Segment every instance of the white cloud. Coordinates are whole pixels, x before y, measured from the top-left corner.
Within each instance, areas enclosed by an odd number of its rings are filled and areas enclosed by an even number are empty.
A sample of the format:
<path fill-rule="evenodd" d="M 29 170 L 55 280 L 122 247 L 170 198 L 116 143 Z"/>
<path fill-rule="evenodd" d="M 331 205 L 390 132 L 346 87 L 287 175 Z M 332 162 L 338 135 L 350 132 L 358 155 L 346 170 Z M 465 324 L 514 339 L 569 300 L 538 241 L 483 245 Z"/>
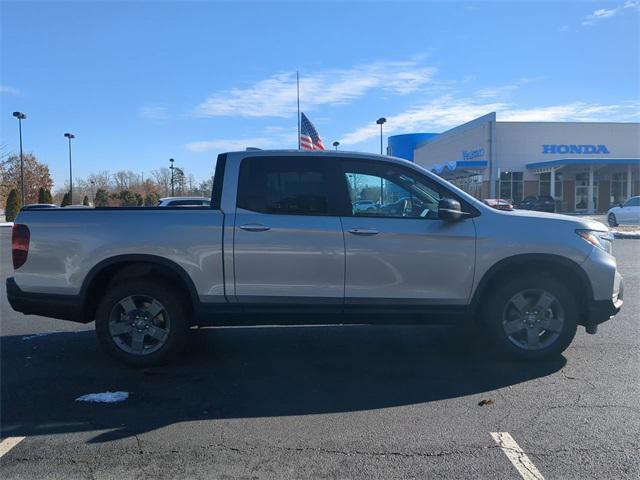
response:
<path fill-rule="evenodd" d="M 0 85 L 0 94 L 5 94 L 7 95 L 16 96 L 20 95 L 20 91 L 16 88 L 6 85 Z"/>
<path fill-rule="evenodd" d="M 583 19 L 582 25 L 587 26 L 592 26 L 603 19 L 610 18 L 627 9 L 640 9 L 640 1 L 636 0 L 627 0 L 625 3 L 615 8 L 609 9 L 598 9 L 594 11 L 590 14 L 585 16 Z"/>
<path fill-rule="evenodd" d="M 377 62 L 346 69 L 335 69 L 302 74 L 300 80 L 301 108 L 306 111 L 320 105 L 336 105 L 349 103 L 374 89 L 400 95 L 414 92 L 429 82 L 435 72 L 434 68 L 421 65 L 415 60 L 392 62 Z M 295 73 L 285 72 L 276 74 L 245 88 L 234 88 L 211 95 L 193 110 L 195 115 L 204 117 L 221 116 L 262 117 L 288 117 L 296 114 L 296 92 Z"/>
<path fill-rule="evenodd" d="M 451 96 L 445 96 L 422 105 L 410 109 L 404 112 L 388 117 L 385 126 L 385 134 L 407 133 L 411 132 L 441 130 L 464 123 L 489 112 L 506 108 L 506 104 L 501 102 L 480 102 L 469 99 L 456 99 Z M 345 135 L 340 141 L 342 145 L 354 145 L 379 136 L 379 127 L 374 123 L 359 128 Z"/>
<path fill-rule="evenodd" d="M 517 89 L 519 85 L 505 85 L 501 86 L 482 89 L 476 92 L 476 96 L 482 98 L 496 98 L 501 97 Z"/>
<path fill-rule="evenodd" d="M 147 119 L 159 121 L 160 120 L 166 120 L 169 116 L 167 107 L 161 106 L 144 106 L 139 109 L 140 116 Z"/>
<path fill-rule="evenodd" d="M 499 120 L 506 121 L 606 121 L 610 120 L 625 121 L 631 120 L 640 116 L 639 110 L 640 106 L 637 102 L 628 102 L 620 104 L 612 104 L 606 105 L 583 102 L 572 102 L 574 103 L 527 109 L 508 109 L 503 112 L 499 112 Z"/>
<path fill-rule="evenodd" d="M 456 126 L 493 111 L 498 112 L 498 119 L 502 121 L 631 121 L 640 118 L 640 103 L 633 101 L 607 105 L 583 102 L 578 102 L 534 108 L 517 108 L 504 102 L 498 101 L 491 102 L 468 98 L 456 99 L 451 96 L 445 96 L 387 118 L 385 126 L 385 134 L 395 134 L 422 131 L 441 131 Z M 355 145 L 379 136 L 379 127 L 375 124 L 369 124 L 353 131 L 344 136 L 340 141 L 344 146 Z"/>
<path fill-rule="evenodd" d="M 188 150 L 193 153 L 203 153 L 213 151 L 240 151 L 244 150 L 248 147 L 263 148 L 294 148 L 296 145 L 276 145 L 276 140 L 272 138 L 262 137 L 253 137 L 255 138 L 235 139 L 221 139 L 201 141 L 192 142 L 185 145 Z"/>

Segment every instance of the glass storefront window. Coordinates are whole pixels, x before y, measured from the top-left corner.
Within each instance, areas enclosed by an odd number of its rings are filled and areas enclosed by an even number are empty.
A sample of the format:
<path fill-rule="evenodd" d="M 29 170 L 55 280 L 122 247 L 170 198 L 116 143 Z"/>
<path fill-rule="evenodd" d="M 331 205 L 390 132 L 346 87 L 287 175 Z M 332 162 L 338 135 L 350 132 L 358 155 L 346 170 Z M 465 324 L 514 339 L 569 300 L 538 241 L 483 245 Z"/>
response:
<path fill-rule="evenodd" d="M 510 200 L 512 202 L 517 202 L 523 200 L 523 172 L 500 172 L 500 186 L 499 191 L 500 193 L 499 198 Z"/>
<path fill-rule="evenodd" d="M 540 174 L 539 195 L 543 195 L 548 196 L 551 194 L 551 172 Z M 555 173 L 555 199 L 563 199 L 563 180 L 562 173 Z"/>
<path fill-rule="evenodd" d="M 577 173 L 575 177 L 575 211 L 588 211 L 588 195 L 589 173 Z M 598 196 L 599 190 L 598 181 L 594 178 L 593 195 L 593 206 L 596 212 L 598 208 Z"/>
<path fill-rule="evenodd" d="M 618 172 L 612 174 L 611 182 L 610 197 L 610 202 L 613 206 L 623 202 L 628 196 L 627 187 L 627 172 Z"/>
<path fill-rule="evenodd" d="M 482 185 L 483 175 L 472 175 L 468 177 L 463 177 L 450 180 L 451 182 L 459 188 L 468 193 L 476 198 L 480 199 L 482 195 Z"/>

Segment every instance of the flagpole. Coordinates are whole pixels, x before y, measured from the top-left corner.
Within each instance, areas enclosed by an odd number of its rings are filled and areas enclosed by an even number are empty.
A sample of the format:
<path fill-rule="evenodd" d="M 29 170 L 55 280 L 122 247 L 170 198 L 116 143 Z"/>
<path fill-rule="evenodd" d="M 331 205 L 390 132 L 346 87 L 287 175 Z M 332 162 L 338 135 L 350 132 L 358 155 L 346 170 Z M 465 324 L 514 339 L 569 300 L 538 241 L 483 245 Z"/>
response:
<path fill-rule="evenodd" d="M 300 119 L 300 98 L 299 77 L 299 73 L 300 72 L 296 71 L 297 94 L 297 116 L 298 138 L 298 150 L 302 149 L 301 148 L 300 139 L 301 130 Z"/>

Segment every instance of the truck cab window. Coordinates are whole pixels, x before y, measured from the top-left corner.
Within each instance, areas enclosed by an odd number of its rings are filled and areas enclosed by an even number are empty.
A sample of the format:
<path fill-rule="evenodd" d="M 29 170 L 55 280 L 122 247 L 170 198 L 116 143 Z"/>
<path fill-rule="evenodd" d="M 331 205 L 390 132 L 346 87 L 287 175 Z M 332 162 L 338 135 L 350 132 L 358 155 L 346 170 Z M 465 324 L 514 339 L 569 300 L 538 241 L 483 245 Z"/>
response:
<path fill-rule="evenodd" d="M 287 157 L 266 158 L 254 157 L 243 160 L 240 169 L 237 202 L 237 207 L 256 212 L 274 214 L 313 215 L 327 215 L 329 211 L 328 183 L 322 159 Z"/>
<path fill-rule="evenodd" d="M 438 218 L 438 203 L 442 196 L 435 186 L 405 170 L 392 165 L 372 164 L 360 162 L 344 162 L 343 169 L 346 183 L 348 187 L 353 216 L 405 217 L 412 218 L 426 218 L 433 219 Z"/>

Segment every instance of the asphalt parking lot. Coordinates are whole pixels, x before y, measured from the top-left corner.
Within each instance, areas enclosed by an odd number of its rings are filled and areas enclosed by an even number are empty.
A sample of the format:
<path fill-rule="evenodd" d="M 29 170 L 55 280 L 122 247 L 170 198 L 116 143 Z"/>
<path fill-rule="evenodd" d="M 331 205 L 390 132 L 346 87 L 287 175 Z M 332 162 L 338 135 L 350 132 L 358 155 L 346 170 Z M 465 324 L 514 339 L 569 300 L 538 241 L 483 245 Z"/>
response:
<path fill-rule="evenodd" d="M 3 278 L 11 274 L 9 228 L 0 228 L 1 308 L 1 439 L 15 438 L 13 448 L 0 448 L 2 478 L 274 478 L 483 478 L 612 479 L 640 478 L 640 240 L 616 240 L 613 247 L 627 287 L 623 311 L 591 337 L 581 328 L 572 346 L 560 358 L 536 364 L 511 363 L 495 356 L 487 345 L 463 329 L 448 327 L 323 327 L 206 329 L 193 331 L 190 349 L 180 361 L 168 367 L 143 370 L 128 369 L 105 357 L 98 349 L 92 327 L 14 313 L 7 304 Z M 130 391 L 129 400 L 115 404 L 80 403 L 74 400 L 83 394 L 109 391 Z M 500 431 L 516 443 L 499 445 L 494 438 Z"/>

